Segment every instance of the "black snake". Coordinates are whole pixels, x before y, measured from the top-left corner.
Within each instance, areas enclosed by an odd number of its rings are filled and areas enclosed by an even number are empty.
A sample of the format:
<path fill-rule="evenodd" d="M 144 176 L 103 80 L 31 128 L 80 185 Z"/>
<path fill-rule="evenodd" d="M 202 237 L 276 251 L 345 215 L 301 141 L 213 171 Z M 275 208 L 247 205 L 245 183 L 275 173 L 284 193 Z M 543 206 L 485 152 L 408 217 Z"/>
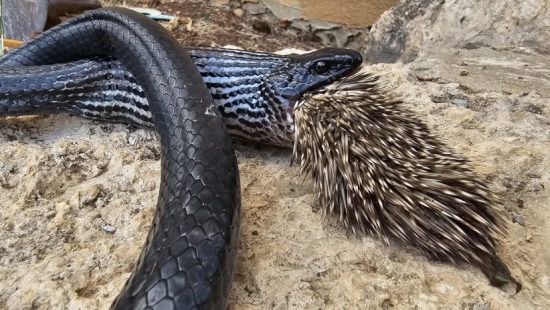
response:
<path fill-rule="evenodd" d="M 88 12 L 46 32 L 3 58 L 0 63 L 0 115 L 45 114 L 64 112 L 147 125 L 153 124 L 160 137 L 162 158 L 161 182 L 155 216 L 140 258 L 122 291 L 111 306 L 118 309 L 186 309 L 199 308 L 222 309 L 226 307 L 235 261 L 239 227 L 240 197 L 238 168 L 231 140 L 220 113 L 234 135 L 248 138 L 263 134 L 259 141 L 287 145 L 292 133 L 291 105 L 300 95 L 346 74 L 360 65 L 362 59 L 357 52 L 339 49 L 329 49 L 308 55 L 274 56 L 269 54 L 206 49 L 186 50 L 163 28 L 140 14 L 121 8 L 110 8 Z M 111 73 L 92 75 L 104 69 L 113 69 Z M 250 77 L 251 72 L 259 78 L 259 82 Z M 207 77 L 230 79 L 221 81 Z"/>

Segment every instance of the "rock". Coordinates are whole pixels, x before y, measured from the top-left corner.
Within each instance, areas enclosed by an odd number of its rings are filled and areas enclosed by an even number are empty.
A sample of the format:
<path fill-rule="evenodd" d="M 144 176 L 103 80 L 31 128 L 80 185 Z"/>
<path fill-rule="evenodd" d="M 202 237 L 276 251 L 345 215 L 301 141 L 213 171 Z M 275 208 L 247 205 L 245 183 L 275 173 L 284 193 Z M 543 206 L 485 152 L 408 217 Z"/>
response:
<path fill-rule="evenodd" d="M 422 71 L 431 70 L 433 69 L 435 65 L 436 59 L 431 58 L 429 59 L 423 59 L 418 61 L 410 65 L 411 70 L 416 71 Z"/>
<path fill-rule="evenodd" d="M 4 34 L 7 38 L 21 40 L 25 40 L 31 37 L 35 33 L 43 31 L 46 24 L 48 9 L 48 0 L 8 0 L 6 1 L 2 1 L 2 15 L 4 30 Z"/>
<path fill-rule="evenodd" d="M 342 25 L 329 17 L 325 18 L 307 15 L 301 7 L 301 1 L 296 1 L 264 0 L 263 1 L 250 3 L 246 1 L 242 4 L 242 9 L 251 15 L 261 15 L 262 19 L 270 19 L 272 26 L 270 27 L 286 30 L 299 37 L 313 37 L 321 41 L 324 45 L 336 47 L 343 47 L 361 50 L 366 42 L 366 36 L 368 33 L 368 29 Z M 325 6 L 328 4 L 309 1 L 307 5 L 308 10 Z M 387 0 L 382 6 L 388 6 L 387 2 L 393 0 Z"/>
<path fill-rule="evenodd" d="M 101 226 L 101 229 L 106 232 L 112 234 L 115 232 L 116 232 L 116 228 L 110 225 L 106 224 Z"/>
<path fill-rule="evenodd" d="M 411 21 L 421 18 L 429 12 L 437 11 L 442 4 L 442 0 L 435 1 L 429 0 L 413 0 L 401 2 L 381 16 L 378 22 L 374 24 L 368 37 L 368 45 L 365 52 L 368 61 L 374 63 L 389 63 L 394 62 L 400 59 L 407 62 L 415 58 L 418 52 L 419 46 L 413 47 L 414 43 L 420 43 L 413 36 L 415 29 L 410 25 Z M 416 42 L 410 43 L 414 40 Z"/>
<path fill-rule="evenodd" d="M 518 224 L 522 226 L 524 226 L 525 222 L 525 217 L 521 215 L 517 214 L 513 214 L 512 217 L 513 222 Z"/>
<path fill-rule="evenodd" d="M 484 46 L 499 48 L 513 47 L 518 50 L 528 50 L 543 53 L 550 53 L 550 16 L 547 1 L 543 0 L 530 0 L 519 2 L 514 0 L 488 1 L 481 2 L 476 0 L 450 1 L 436 0 L 407 0 L 400 3 L 382 15 L 380 19 L 373 27 L 369 35 L 366 51 L 367 58 L 372 62 L 394 62 L 398 60 L 408 62 L 415 58 L 420 53 L 431 48 L 444 46 L 474 49 Z"/>
<path fill-rule="evenodd" d="M 269 10 L 263 3 L 244 3 L 242 7 L 245 11 L 246 10 L 249 14 L 254 15 L 264 14 L 270 11 Z"/>
<path fill-rule="evenodd" d="M 300 2 L 292 1 L 268 0 L 261 0 L 274 15 L 283 20 L 291 20 L 300 19 L 302 16 L 302 11 L 300 7 Z"/>
<path fill-rule="evenodd" d="M 368 31 L 361 29 L 356 29 L 350 28 L 334 23 L 325 21 L 313 20 L 293 20 L 288 27 L 299 34 L 308 33 L 320 40 L 323 44 L 328 46 L 352 48 L 355 49 L 360 50 L 365 41 Z"/>
<path fill-rule="evenodd" d="M 296 20 L 300 19 L 326 21 L 340 24 L 352 28 L 358 28 L 370 26 L 377 21 L 380 15 L 395 4 L 398 0 L 379 0 L 375 1 L 355 0 L 338 1 L 328 0 L 261 0 L 278 18 L 285 20 Z"/>
<path fill-rule="evenodd" d="M 464 99 L 454 99 L 450 102 L 455 105 L 460 107 L 467 108 L 469 105 L 468 101 Z"/>
<path fill-rule="evenodd" d="M 2 226 L 4 227 L 2 227 L 5 231 L 9 232 L 13 231 L 13 230 L 15 226 L 13 222 L 9 221 L 8 222 L 4 222 Z"/>
<path fill-rule="evenodd" d="M 234 15 L 236 15 L 238 17 L 242 17 L 244 14 L 244 10 L 240 8 L 238 8 L 233 11 Z"/>
<path fill-rule="evenodd" d="M 474 310 L 490 310 L 490 306 L 487 304 L 483 304 L 477 303 L 473 305 L 471 309 Z"/>
<path fill-rule="evenodd" d="M 210 4 L 214 6 L 223 6 L 229 4 L 230 1 L 228 0 L 210 0 Z"/>

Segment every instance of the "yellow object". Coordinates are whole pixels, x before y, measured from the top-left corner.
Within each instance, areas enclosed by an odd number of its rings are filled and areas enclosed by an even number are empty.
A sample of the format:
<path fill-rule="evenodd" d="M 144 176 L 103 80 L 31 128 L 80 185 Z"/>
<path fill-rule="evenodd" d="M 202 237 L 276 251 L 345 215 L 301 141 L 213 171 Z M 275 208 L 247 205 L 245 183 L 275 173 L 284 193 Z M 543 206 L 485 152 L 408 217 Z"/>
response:
<path fill-rule="evenodd" d="M 4 47 L 11 48 L 15 48 L 23 44 L 23 41 L 16 40 L 10 39 L 3 39 L 3 41 Z"/>

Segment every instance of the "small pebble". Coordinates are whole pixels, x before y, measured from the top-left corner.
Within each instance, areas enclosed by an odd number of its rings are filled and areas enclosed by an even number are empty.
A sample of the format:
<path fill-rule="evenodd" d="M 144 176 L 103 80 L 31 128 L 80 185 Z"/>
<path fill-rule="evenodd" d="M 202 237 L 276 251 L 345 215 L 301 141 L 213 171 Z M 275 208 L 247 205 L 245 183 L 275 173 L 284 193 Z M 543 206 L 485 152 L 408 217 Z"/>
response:
<path fill-rule="evenodd" d="M 138 138 L 134 136 L 130 136 L 128 139 L 128 143 L 131 145 L 135 145 L 138 141 Z"/>
<path fill-rule="evenodd" d="M 415 71 L 425 71 L 433 69 L 436 63 L 436 60 L 434 59 L 427 59 L 423 60 L 420 60 L 412 64 L 411 68 Z"/>
<path fill-rule="evenodd" d="M 461 107 L 467 108 L 469 105 L 468 101 L 464 99 L 454 99 L 450 102 L 455 105 Z"/>
<path fill-rule="evenodd" d="M 13 222 L 9 221 L 9 222 L 4 223 L 3 228 L 7 231 L 13 231 L 13 230 L 15 226 Z"/>
<path fill-rule="evenodd" d="M 105 201 L 103 199 L 99 198 L 98 198 L 95 203 L 95 206 L 99 208 L 104 207 L 105 205 Z"/>
<path fill-rule="evenodd" d="M 110 225 L 103 225 L 102 224 L 101 229 L 108 233 L 112 233 L 111 234 L 115 232 L 116 230 L 116 228 Z"/>
<path fill-rule="evenodd" d="M 244 10 L 240 8 L 238 8 L 233 11 L 234 15 L 236 15 L 238 17 L 242 17 L 244 14 Z"/>
<path fill-rule="evenodd" d="M 223 6 L 228 4 L 229 2 L 229 0 L 211 0 L 210 3 L 211 5 L 216 6 Z"/>
<path fill-rule="evenodd" d="M 519 225 L 523 226 L 525 222 L 525 217 L 521 215 L 517 214 L 514 214 L 512 217 L 512 219 L 514 223 L 518 223 Z"/>
<path fill-rule="evenodd" d="M 490 306 L 486 304 L 479 304 L 477 303 L 472 306 L 472 310 L 490 310 Z"/>

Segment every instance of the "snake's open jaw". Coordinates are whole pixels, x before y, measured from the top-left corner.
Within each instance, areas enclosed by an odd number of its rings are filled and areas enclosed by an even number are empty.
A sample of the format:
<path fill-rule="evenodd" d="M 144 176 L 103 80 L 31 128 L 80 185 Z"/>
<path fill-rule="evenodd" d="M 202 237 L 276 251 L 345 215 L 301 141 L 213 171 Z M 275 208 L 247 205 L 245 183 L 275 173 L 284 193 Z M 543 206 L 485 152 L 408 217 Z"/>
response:
<path fill-rule="evenodd" d="M 292 99 L 288 99 L 287 113 L 290 115 L 292 115 L 297 102 L 298 102 L 299 99 L 298 98 L 294 98 Z"/>

